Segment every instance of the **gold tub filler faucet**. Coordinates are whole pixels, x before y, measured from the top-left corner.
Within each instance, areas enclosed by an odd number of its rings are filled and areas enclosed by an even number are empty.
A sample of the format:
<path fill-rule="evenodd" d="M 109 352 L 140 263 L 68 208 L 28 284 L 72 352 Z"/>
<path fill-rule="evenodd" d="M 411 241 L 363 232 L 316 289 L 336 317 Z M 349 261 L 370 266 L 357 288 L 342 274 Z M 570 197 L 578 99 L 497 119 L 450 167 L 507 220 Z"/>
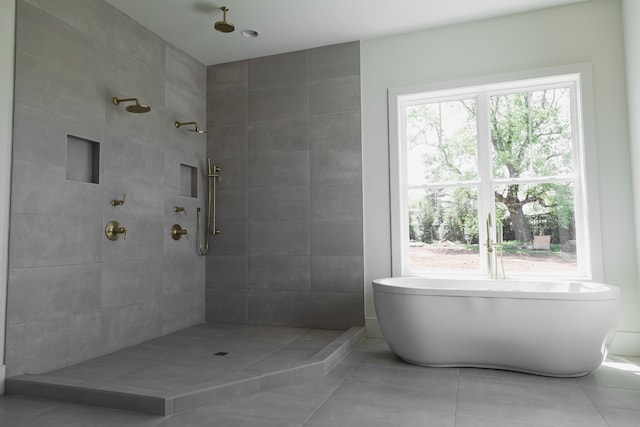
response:
<path fill-rule="evenodd" d="M 506 279 L 504 267 L 503 250 L 503 230 L 501 221 L 496 221 L 496 239 L 494 242 L 491 237 L 492 225 L 492 217 L 489 212 L 486 222 L 486 229 L 487 263 L 487 268 L 489 279 L 498 279 L 498 262 L 499 260 L 502 268 L 502 278 Z"/>

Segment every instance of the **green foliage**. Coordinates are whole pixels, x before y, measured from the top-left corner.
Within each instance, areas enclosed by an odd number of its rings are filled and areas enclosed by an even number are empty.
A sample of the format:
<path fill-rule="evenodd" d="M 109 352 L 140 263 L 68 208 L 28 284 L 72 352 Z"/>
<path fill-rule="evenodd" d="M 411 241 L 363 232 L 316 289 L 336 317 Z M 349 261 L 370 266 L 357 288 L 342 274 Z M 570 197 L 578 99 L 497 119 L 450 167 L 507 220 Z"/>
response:
<path fill-rule="evenodd" d="M 502 179 L 572 175 L 573 169 L 569 88 L 551 89 L 491 96 L 489 100 L 493 174 L 494 178 Z M 478 179 L 476 107 L 474 98 L 413 106 L 407 109 L 407 131 L 409 147 L 419 147 L 423 157 L 423 174 L 426 182 L 461 182 Z M 553 232 L 555 241 L 571 238 L 574 218 L 573 187 L 568 181 L 536 184 L 508 184 L 495 186 L 496 214 L 508 233 L 521 244 L 531 240 L 533 234 Z M 460 186 L 450 190 L 428 190 L 423 200 L 413 204 L 414 217 L 411 221 L 413 238 L 428 242 L 445 239 L 455 242 L 474 243 L 478 241 L 478 222 L 477 195 L 467 187 Z M 542 227 L 537 218 L 546 218 Z"/>

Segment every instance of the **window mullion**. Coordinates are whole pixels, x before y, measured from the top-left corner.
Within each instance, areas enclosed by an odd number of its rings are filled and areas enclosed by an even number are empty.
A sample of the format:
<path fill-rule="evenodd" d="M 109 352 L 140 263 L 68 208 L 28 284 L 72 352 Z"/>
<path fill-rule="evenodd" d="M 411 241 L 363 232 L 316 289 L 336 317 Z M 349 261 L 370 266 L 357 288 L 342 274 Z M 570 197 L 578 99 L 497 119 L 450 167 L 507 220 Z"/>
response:
<path fill-rule="evenodd" d="M 492 197 L 493 191 L 491 179 L 491 170 L 492 166 L 491 155 L 490 105 L 489 104 L 489 96 L 485 93 L 480 93 L 477 97 L 477 101 L 476 105 L 477 111 L 478 164 L 480 181 L 478 195 L 478 209 L 479 239 L 480 241 L 479 250 L 481 258 L 481 267 L 483 272 L 488 272 L 487 242 L 489 236 L 493 235 L 493 231 L 495 224 L 495 204 Z M 490 230 L 487 230 L 486 223 L 489 213 L 492 218 L 492 225 Z"/>

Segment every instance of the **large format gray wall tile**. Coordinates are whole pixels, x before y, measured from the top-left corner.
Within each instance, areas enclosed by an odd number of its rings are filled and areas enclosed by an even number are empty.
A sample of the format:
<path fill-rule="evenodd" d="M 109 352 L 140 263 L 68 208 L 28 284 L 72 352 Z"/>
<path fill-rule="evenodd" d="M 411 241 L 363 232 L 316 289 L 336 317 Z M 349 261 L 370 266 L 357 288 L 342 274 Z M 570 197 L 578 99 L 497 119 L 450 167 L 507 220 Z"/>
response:
<path fill-rule="evenodd" d="M 181 50 L 171 45 L 165 45 L 165 69 L 167 79 L 180 82 L 187 85 L 192 92 L 201 93 L 206 86 L 207 80 L 207 75 L 206 68 L 196 60 Z M 207 100 L 200 97 L 200 102 Z"/>
<path fill-rule="evenodd" d="M 14 102 L 18 105 L 28 106 L 63 118 L 75 120 L 79 119 L 103 122 L 106 109 L 105 102 L 106 82 L 100 79 L 102 73 L 73 72 L 75 71 L 55 67 L 22 53 L 17 48 L 16 59 L 16 66 L 15 95 Z"/>
<path fill-rule="evenodd" d="M 17 20 L 17 36 L 20 40 L 19 48 L 21 52 L 47 62 L 49 65 L 64 69 L 69 68 L 78 71 L 90 69 L 102 73 L 106 65 L 105 49 L 99 38 L 94 38 L 91 33 L 82 34 L 79 30 L 70 26 L 56 18 L 37 8 L 22 2 L 18 2 L 21 19 Z"/>
<path fill-rule="evenodd" d="M 9 287 L 8 292 L 11 296 L 11 303 L 7 308 L 7 324 L 11 326 L 29 322 L 40 322 L 71 315 L 75 313 L 99 309 L 101 305 L 101 276 L 102 266 L 98 263 L 92 264 L 83 264 L 47 267 L 10 269 L 9 274 Z"/>
<path fill-rule="evenodd" d="M 225 221 L 219 228 L 230 227 L 231 236 L 219 235 L 212 239 L 212 248 L 207 261 L 207 319 L 294 326 L 344 329 L 350 326 L 363 324 L 363 272 L 359 44 L 355 42 L 208 67 L 208 127 L 214 131 L 208 135 L 207 152 L 223 166 L 218 208 Z M 216 116 L 228 114 L 219 103 L 232 110 L 246 102 L 248 114 L 233 119 L 238 121 L 231 126 L 224 125 L 230 120 Z M 245 217 L 242 203 L 247 200 Z"/>
<path fill-rule="evenodd" d="M 163 297 L 163 305 L 162 312 L 163 316 L 162 327 L 162 334 L 168 334 L 204 321 L 205 303 L 205 293 L 203 289 L 197 289 L 199 290 L 168 293 Z"/>
<path fill-rule="evenodd" d="M 248 196 L 246 190 L 220 190 L 216 192 L 216 202 L 220 209 L 217 209 L 217 213 L 216 215 L 217 221 L 223 222 L 246 221 L 248 217 Z"/>
<path fill-rule="evenodd" d="M 157 299 L 161 297 L 163 293 L 163 270 L 161 261 L 150 260 L 148 261 L 127 261 L 112 263 L 102 263 L 102 292 L 101 299 L 102 307 L 111 307 L 137 303 L 152 299 Z M 147 273 L 143 275 L 136 274 L 141 268 Z"/>
<path fill-rule="evenodd" d="M 283 86 L 300 83 L 305 85 L 308 80 L 308 73 L 309 63 L 307 51 L 297 51 L 295 52 L 287 53 L 252 59 L 248 61 L 248 82 L 250 91 L 268 88 L 276 86 Z"/>
<path fill-rule="evenodd" d="M 249 319 L 252 323 L 293 326 L 298 327 L 305 325 L 305 318 L 309 304 L 310 296 L 309 292 L 287 292 L 271 290 L 265 291 L 252 291 L 249 295 L 248 301 Z"/>
<path fill-rule="evenodd" d="M 319 255 L 311 257 L 311 270 L 312 276 L 311 285 L 313 292 L 342 292 L 361 293 L 364 280 L 363 256 L 345 256 L 331 255 L 327 256 Z"/>
<path fill-rule="evenodd" d="M 362 179 L 362 160 L 360 152 L 350 151 L 338 151 L 332 150 L 330 151 L 310 152 L 310 178 L 312 185 L 335 185 L 360 183 Z"/>
<path fill-rule="evenodd" d="M 23 213 L 45 215 L 77 215 L 81 213 L 87 216 L 98 217 L 102 215 L 101 204 L 103 194 L 102 189 L 95 184 L 65 180 L 65 170 L 63 166 L 58 166 L 14 158 L 13 163 L 12 198 L 11 210 L 14 214 Z"/>
<path fill-rule="evenodd" d="M 165 91 L 164 89 L 165 99 L 164 103 L 168 112 L 180 122 L 187 122 L 196 121 L 200 128 L 204 129 L 206 117 L 205 108 L 206 103 L 198 92 L 192 91 L 189 86 L 181 82 L 165 81 Z M 184 137 L 188 136 L 196 138 L 205 138 L 197 133 L 189 133 Z M 186 132 L 186 128 L 181 128 L 175 132 Z"/>
<path fill-rule="evenodd" d="M 109 346 L 109 350 L 117 349 L 137 344 L 141 342 L 158 336 L 162 334 L 163 312 L 163 303 L 162 298 L 160 298 L 138 303 L 134 303 L 122 306 L 105 308 L 102 309 L 101 326 L 101 334 L 106 346 Z"/>
<path fill-rule="evenodd" d="M 172 294 L 176 292 L 191 292 L 200 291 L 204 292 L 203 284 L 205 280 L 206 259 L 203 257 L 196 257 L 190 255 L 188 256 L 165 256 L 162 262 L 162 273 L 163 294 Z M 204 310 L 199 314 L 204 315 Z M 189 275 L 184 273 L 189 271 Z"/>
<path fill-rule="evenodd" d="M 98 218 L 78 216 L 64 216 L 21 214 L 13 214 L 11 218 L 10 268 L 16 268 L 79 264 L 91 264 L 101 261 L 101 254 L 102 221 Z"/>
<path fill-rule="evenodd" d="M 7 327 L 7 344 L 6 348 L 7 376 L 11 376 L 26 373 L 38 374 L 84 360 L 104 352 L 101 330 L 101 315 L 100 310 L 91 310 L 68 316 L 64 316 L 43 322 L 29 322 Z"/>
<path fill-rule="evenodd" d="M 273 152 L 309 151 L 309 121 L 307 117 L 250 123 L 248 127 L 248 145 L 250 154 L 255 155 L 262 153 Z"/>
<path fill-rule="evenodd" d="M 245 92 L 219 92 L 207 95 L 207 126 L 210 127 L 241 123 L 246 123 L 248 116 L 248 94 Z"/>
<path fill-rule="evenodd" d="M 243 92 L 246 93 L 248 89 L 248 61 L 239 61 L 236 62 L 218 65 L 207 68 L 207 94 L 212 95 L 220 93 L 234 92 L 239 93 Z"/>
<path fill-rule="evenodd" d="M 164 69 L 165 63 L 165 47 L 166 43 L 158 36 L 132 19 L 127 16 L 122 12 L 114 8 L 109 8 L 106 16 L 107 24 L 107 44 L 126 54 L 128 56 L 139 60 L 148 64 L 154 68 L 160 70 Z"/>
<path fill-rule="evenodd" d="M 221 255 L 219 256 L 211 256 L 207 257 L 206 275 L 207 279 L 207 289 L 227 289 L 244 290 L 248 289 L 248 255 Z"/>
<path fill-rule="evenodd" d="M 17 0 L 16 68 L 12 187 L 10 266 L 8 305 L 7 362 L 9 376 L 27 372 L 37 373 L 79 362 L 204 320 L 206 259 L 197 255 L 196 239 L 173 241 L 168 234 L 172 224 L 179 222 L 195 234 L 195 206 L 203 206 L 203 172 L 206 138 L 174 127 L 175 119 L 198 120 L 205 127 L 207 68 L 101 0 Z M 67 134 L 98 143 L 100 159 L 97 184 L 67 179 L 69 172 L 82 171 L 89 176 L 89 166 L 74 163 L 91 152 L 82 142 L 67 148 Z M 180 163 L 197 166 L 198 197 L 180 196 Z M 136 97 L 153 108 L 147 114 L 131 114 L 111 102 L 113 97 Z M 108 241 L 103 230 L 108 220 L 117 220 L 128 229 L 127 240 Z M 184 205 L 189 215 L 179 217 L 172 209 Z M 121 199 L 126 192 L 126 204 L 113 207 L 110 200 Z M 241 184 L 246 185 L 246 161 Z"/>
<path fill-rule="evenodd" d="M 362 219 L 354 220 L 321 220 L 311 222 L 311 251 L 313 255 L 323 255 L 328 256 L 333 255 L 360 256 L 363 252 L 363 242 Z"/>
<path fill-rule="evenodd" d="M 310 275 L 311 273 L 310 260 L 308 256 L 270 255 L 251 255 L 249 258 L 249 272 L 248 285 L 250 289 L 261 290 L 284 290 L 299 291 L 310 290 Z"/>
<path fill-rule="evenodd" d="M 113 95 L 123 98 L 139 98 L 140 102 L 151 105 L 153 114 L 157 113 L 153 108 L 161 108 L 165 106 L 165 79 L 162 70 L 155 67 L 151 64 L 129 56 L 122 51 L 110 46 L 107 52 L 108 58 L 108 62 L 106 72 L 106 78 L 107 86 L 117 93 Z M 142 115 L 126 115 L 141 121 L 148 120 L 149 112 Z M 124 106 L 121 105 L 117 107 L 124 112 Z"/>
<path fill-rule="evenodd" d="M 210 322 L 245 323 L 249 321 L 248 312 L 248 290 L 230 290 L 206 289 L 206 320 Z"/>
<path fill-rule="evenodd" d="M 105 43 L 108 29 L 105 23 L 105 18 L 110 12 L 111 7 L 102 0 L 69 0 L 52 2 L 49 0 L 27 0 L 23 3 L 28 3 L 49 14 L 59 19 L 72 27 L 81 31 L 85 36 L 96 37 L 101 43 Z"/>
<path fill-rule="evenodd" d="M 362 186 L 359 182 L 354 184 L 347 184 L 311 186 L 310 212 L 312 220 L 331 220 L 362 219 Z"/>
<path fill-rule="evenodd" d="M 296 152 L 277 152 L 259 155 L 259 156 L 250 155 L 248 161 L 248 182 L 249 188 L 264 187 L 309 185 L 309 153 L 305 151 L 298 151 Z"/>
<path fill-rule="evenodd" d="M 216 182 L 217 189 L 222 190 L 237 189 L 246 191 L 248 179 L 248 162 L 247 158 L 217 158 L 212 156 L 212 162 L 220 168 L 221 179 Z"/>
<path fill-rule="evenodd" d="M 248 217 L 250 221 L 272 221 L 295 220 L 305 220 L 309 218 L 309 205 L 310 201 L 309 188 L 306 184 L 302 186 L 293 186 L 271 187 L 258 188 L 249 190 L 248 201 Z"/>
<path fill-rule="evenodd" d="M 325 46 L 309 50 L 309 65 L 310 73 L 309 77 L 311 81 L 337 78 L 360 75 L 360 51 L 359 42 L 350 42 L 341 44 Z"/>
<path fill-rule="evenodd" d="M 311 82 L 309 88 L 309 109 L 311 114 L 320 114 L 335 113 L 351 111 L 359 111 L 360 107 L 360 81 L 359 76 L 351 76 L 347 77 L 329 80 L 324 80 Z"/>
<path fill-rule="evenodd" d="M 242 222 L 217 222 L 216 227 L 220 230 L 220 234 L 210 236 L 210 245 L 209 250 L 211 255 L 221 255 L 225 256 L 230 255 L 246 255 L 248 252 L 248 222 L 240 221 Z"/>
<path fill-rule="evenodd" d="M 246 124 L 237 124 L 233 125 L 209 127 L 207 137 L 207 152 L 214 162 L 219 158 L 236 158 L 241 157 L 246 159 L 248 148 L 248 134 Z"/>
<path fill-rule="evenodd" d="M 310 255 L 309 232 L 309 221 L 262 221 L 260 222 L 249 222 L 249 255 L 269 255 L 273 254 L 284 255 Z"/>
<path fill-rule="evenodd" d="M 294 85 L 277 87 L 273 88 L 254 91 L 250 91 L 248 95 L 248 118 L 250 122 L 304 117 L 308 114 L 309 108 L 309 87 L 305 84 L 296 84 Z"/>
<path fill-rule="evenodd" d="M 313 151 L 325 151 L 329 150 L 342 151 L 351 151 L 361 153 L 361 136 L 360 115 L 360 111 L 352 112 L 334 113 L 311 116 L 309 123 L 309 131 L 310 149 Z"/>

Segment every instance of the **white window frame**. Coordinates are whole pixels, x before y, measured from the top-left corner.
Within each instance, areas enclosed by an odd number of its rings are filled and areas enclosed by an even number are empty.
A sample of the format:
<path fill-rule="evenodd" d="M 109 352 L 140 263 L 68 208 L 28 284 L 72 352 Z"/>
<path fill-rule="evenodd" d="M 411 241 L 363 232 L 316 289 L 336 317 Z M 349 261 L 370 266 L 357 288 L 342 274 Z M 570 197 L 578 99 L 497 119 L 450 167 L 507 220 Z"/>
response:
<path fill-rule="evenodd" d="M 592 90 L 590 64 L 578 64 L 569 66 L 427 85 L 415 87 L 390 89 L 388 93 L 389 113 L 389 141 L 392 260 L 392 274 L 397 277 L 415 273 L 408 270 L 409 227 L 408 220 L 406 139 L 404 135 L 406 127 L 404 112 L 407 106 L 428 102 L 475 97 L 478 102 L 488 103 L 490 96 L 506 93 L 512 93 L 514 89 L 524 92 L 554 85 L 566 86 L 572 85 L 572 128 L 575 169 L 576 236 L 580 243 L 577 249 L 580 271 L 570 275 L 506 272 L 508 277 L 524 276 L 535 278 L 554 276 L 569 279 L 603 281 L 599 203 Z M 480 117 L 481 113 L 489 110 L 478 108 L 478 138 L 489 141 L 488 117 Z M 495 204 L 484 201 L 478 204 L 480 218 L 485 218 L 489 212 L 495 218 Z M 490 191 L 493 183 L 483 175 L 476 187 L 485 186 L 481 191 Z M 478 153 L 480 171 L 488 169 L 485 162 L 489 161 L 484 154 Z M 429 274 L 465 275 L 460 271 L 440 271 L 429 272 Z M 482 256 L 482 245 L 480 257 L 482 271 L 486 271 L 486 256 Z M 480 226 L 480 242 L 486 241 L 486 230 Z"/>

